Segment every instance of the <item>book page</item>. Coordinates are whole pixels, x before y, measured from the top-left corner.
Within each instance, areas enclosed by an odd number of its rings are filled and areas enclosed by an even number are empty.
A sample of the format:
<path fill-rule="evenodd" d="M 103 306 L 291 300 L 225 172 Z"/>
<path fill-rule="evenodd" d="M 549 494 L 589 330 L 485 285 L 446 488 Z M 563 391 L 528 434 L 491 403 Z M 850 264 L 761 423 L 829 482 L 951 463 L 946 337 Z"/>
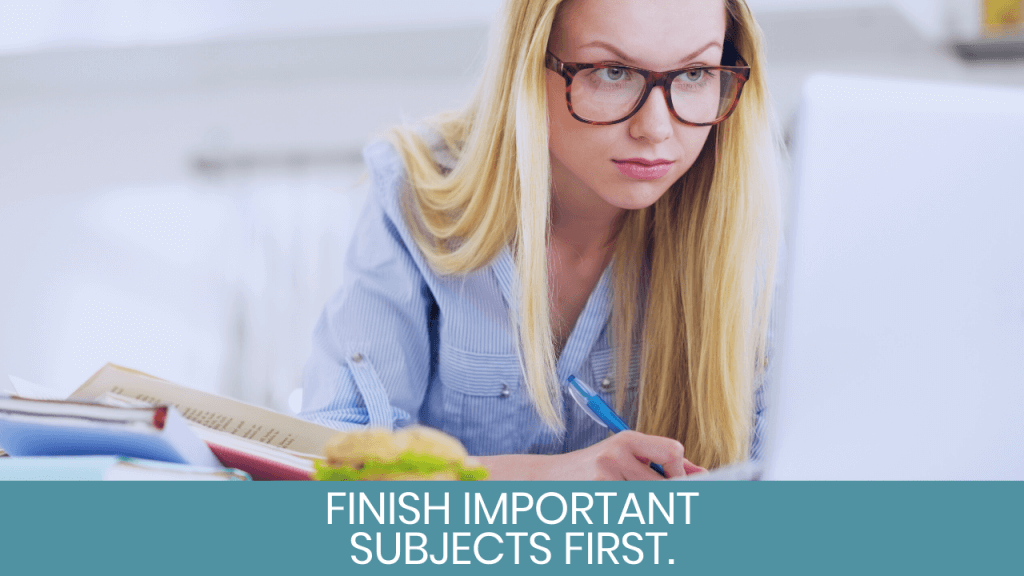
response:
<path fill-rule="evenodd" d="M 270 410 L 214 394 L 192 389 L 132 370 L 109 364 L 71 394 L 71 398 L 94 400 L 107 392 L 150 403 L 174 405 L 186 419 L 203 426 L 273 446 L 310 454 L 323 455 L 327 440 L 337 432 L 332 429 Z"/>

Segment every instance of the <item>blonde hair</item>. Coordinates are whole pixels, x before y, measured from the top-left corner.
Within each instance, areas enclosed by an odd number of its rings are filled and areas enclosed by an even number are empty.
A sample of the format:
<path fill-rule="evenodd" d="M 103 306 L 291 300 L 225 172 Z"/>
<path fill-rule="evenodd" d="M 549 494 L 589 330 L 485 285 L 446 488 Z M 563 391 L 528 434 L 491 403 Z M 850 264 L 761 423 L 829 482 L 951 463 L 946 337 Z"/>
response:
<path fill-rule="evenodd" d="M 744 0 L 724 0 L 728 15 L 726 42 L 751 65 L 751 75 L 735 113 L 711 132 L 694 166 L 651 207 L 627 212 L 614 242 L 614 292 L 613 317 L 619 408 L 625 396 L 631 361 L 640 363 L 639 431 L 674 438 L 684 444 L 688 460 L 709 468 L 744 459 L 750 442 L 754 389 L 763 370 L 778 230 L 777 151 L 764 74 L 763 38 Z M 527 389 L 541 419 L 554 429 L 563 429 L 549 303 L 546 242 L 550 215 L 551 194 L 544 54 L 562 0 L 511 0 L 505 3 L 503 26 L 491 45 L 486 71 L 469 105 L 462 112 L 435 117 L 431 124 L 458 161 L 450 172 L 437 165 L 434 146 L 411 128 L 394 128 L 390 137 L 403 158 L 413 193 L 405 214 L 420 249 L 433 269 L 446 274 L 467 273 L 489 264 L 505 246 L 512 244 L 519 276 L 517 307 L 512 312 Z"/>

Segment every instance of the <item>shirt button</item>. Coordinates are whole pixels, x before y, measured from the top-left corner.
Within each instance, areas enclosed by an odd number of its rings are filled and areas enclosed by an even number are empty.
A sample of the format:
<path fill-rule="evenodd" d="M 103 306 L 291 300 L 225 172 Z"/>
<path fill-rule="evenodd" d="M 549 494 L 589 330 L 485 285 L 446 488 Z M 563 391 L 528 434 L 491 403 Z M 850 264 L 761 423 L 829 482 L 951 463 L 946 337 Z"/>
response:
<path fill-rule="evenodd" d="M 364 356 L 360 353 L 356 353 L 351 358 L 353 362 L 358 363 L 362 362 Z"/>
<path fill-rule="evenodd" d="M 502 383 L 502 388 L 500 394 L 501 398 L 506 398 L 510 396 L 510 390 L 507 384 L 506 383 Z"/>
<path fill-rule="evenodd" d="M 608 392 L 612 390 L 613 386 L 613 380 L 608 377 L 604 377 L 600 382 L 600 387 L 603 391 Z"/>

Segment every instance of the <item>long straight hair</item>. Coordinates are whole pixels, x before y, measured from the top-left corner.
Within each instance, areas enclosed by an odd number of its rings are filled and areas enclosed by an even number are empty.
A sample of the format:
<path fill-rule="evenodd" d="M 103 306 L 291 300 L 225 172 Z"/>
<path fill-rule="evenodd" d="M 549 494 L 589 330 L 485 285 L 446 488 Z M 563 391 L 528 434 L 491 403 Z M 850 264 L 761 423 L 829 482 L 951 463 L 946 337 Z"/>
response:
<path fill-rule="evenodd" d="M 652 207 L 626 212 L 614 241 L 613 343 L 616 348 L 617 395 L 621 409 L 632 363 L 640 365 L 638 431 L 674 438 L 684 444 L 688 460 L 709 468 L 744 459 L 751 438 L 753 392 L 764 367 L 778 232 L 777 133 L 773 125 L 765 79 L 762 35 L 744 0 L 723 0 L 727 13 L 726 52 L 741 55 L 753 69 L 733 116 L 713 128 L 694 165 Z M 464 274 L 489 264 L 505 246 L 512 245 L 519 278 L 512 316 L 527 389 L 541 419 L 554 430 L 563 430 L 550 314 L 547 269 L 551 195 L 544 55 L 562 0 L 508 0 L 504 6 L 502 26 L 492 41 L 485 73 L 469 105 L 460 112 L 439 116 L 428 122 L 458 161 L 450 171 L 437 164 L 435 146 L 412 127 L 396 127 L 389 135 L 404 160 L 412 193 L 405 216 L 428 263 L 441 274 Z"/>

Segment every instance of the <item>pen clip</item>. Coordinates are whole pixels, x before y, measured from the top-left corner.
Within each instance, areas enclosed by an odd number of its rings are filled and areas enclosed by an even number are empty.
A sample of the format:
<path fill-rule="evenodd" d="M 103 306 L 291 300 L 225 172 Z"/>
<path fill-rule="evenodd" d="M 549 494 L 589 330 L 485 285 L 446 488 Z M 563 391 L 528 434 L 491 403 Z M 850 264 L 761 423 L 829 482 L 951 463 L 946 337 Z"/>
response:
<path fill-rule="evenodd" d="M 603 427 L 607 428 L 608 424 L 601 418 L 597 415 L 590 405 L 590 399 L 595 396 L 594 391 L 588 386 L 573 375 L 568 376 L 568 389 L 570 394 L 579 406 L 583 409 L 586 414 Z"/>

